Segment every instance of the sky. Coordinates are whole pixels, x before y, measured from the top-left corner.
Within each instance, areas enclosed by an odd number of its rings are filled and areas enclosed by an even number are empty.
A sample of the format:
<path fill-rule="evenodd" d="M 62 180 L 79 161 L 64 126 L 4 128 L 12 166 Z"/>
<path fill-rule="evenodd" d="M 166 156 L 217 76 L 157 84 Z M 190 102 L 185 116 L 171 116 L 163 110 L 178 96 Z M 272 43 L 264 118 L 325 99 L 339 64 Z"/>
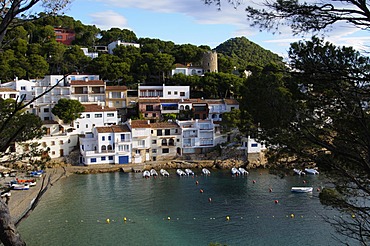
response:
<path fill-rule="evenodd" d="M 107 30 L 113 27 L 132 30 L 138 38 L 157 38 L 164 41 L 171 41 L 178 44 L 209 45 L 212 49 L 231 38 L 244 36 L 249 40 L 285 58 L 291 43 L 305 38 L 309 41 L 310 37 L 293 36 L 287 27 L 280 29 L 278 35 L 267 31 L 261 31 L 255 27 L 251 27 L 246 17 L 245 7 L 250 3 L 258 4 L 264 0 L 246 0 L 236 8 L 223 0 L 220 11 L 215 5 L 205 5 L 203 0 L 73 0 L 69 7 L 64 10 L 64 14 L 70 16 L 86 25 L 94 25 L 103 30 Z M 351 46 L 360 51 L 367 50 L 370 45 L 370 37 L 368 32 L 343 24 L 337 24 L 326 36 L 325 40 L 339 46 Z"/>

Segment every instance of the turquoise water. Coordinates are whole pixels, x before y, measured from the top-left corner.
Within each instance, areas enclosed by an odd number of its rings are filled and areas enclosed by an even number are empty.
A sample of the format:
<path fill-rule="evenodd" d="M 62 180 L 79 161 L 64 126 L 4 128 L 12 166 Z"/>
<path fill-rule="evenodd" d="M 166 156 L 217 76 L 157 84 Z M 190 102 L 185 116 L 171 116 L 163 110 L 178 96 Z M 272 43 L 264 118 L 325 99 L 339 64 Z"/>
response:
<path fill-rule="evenodd" d="M 36 209 L 18 228 L 28 245 L 164 245 L 208 245 L 212 242 L 233 245 L 340 245 L 332 236 L 337 236 L 331 226 L 324 222 L 323 216 L 337 216 L 334 211 L 324 207 L 319 203 L 317 188 L 325 185 L 324 176 L 310 176 L 306 177 L 290 176 L 283 178 L 271 175 L 266 171 L 252 171 L 248 177 L 232 177 L 228 171 L 213 171 L 210 177 L 200 175 L 200 170 L 196 170 L 197 177 L 178 177 L 172 169 L 169 179 L 162 177 L 143 179 L 140 173 L 112 173 L 88 175 L 73 175 L 58 182 L 45 195 Z M 306 184 L 314 187 L 313 194 L 295 194 L 290 192 L 291 186 L 301 186 Z M 110 223 L 105 222 L 108 218 Z"/>

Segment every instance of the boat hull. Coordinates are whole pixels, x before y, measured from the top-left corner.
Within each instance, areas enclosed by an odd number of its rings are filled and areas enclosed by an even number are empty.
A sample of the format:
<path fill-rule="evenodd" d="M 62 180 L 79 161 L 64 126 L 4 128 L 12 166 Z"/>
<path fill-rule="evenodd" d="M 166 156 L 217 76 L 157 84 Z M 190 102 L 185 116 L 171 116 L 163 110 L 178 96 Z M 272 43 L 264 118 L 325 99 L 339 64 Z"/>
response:
<path fill-rule="evenodd" d="M 298 193 L 312 193 L 313 189 L 313 187 L 292 187 L 291 190 L 291 192 Z"/>

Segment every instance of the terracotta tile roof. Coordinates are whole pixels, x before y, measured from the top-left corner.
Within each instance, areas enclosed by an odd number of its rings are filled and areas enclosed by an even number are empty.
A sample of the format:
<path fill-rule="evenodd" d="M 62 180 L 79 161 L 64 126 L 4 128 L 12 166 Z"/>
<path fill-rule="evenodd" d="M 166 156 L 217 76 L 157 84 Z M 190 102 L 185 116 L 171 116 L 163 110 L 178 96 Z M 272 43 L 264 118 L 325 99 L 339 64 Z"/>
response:
<path fill-rule="evenodd" d="M 179 128 L 179 126 L 174 122 L 157 122 L 155 123 L 150 123 L 150 127 L 153 128 Z"/>
<path fill-rule="evenodd" d="M 101 80 L 86 80 L 88 81 L 82 80 L 72 80 L 71 83 L 71 85 L 105 85 L 105 82 Z"/>
<path fill-rule="evenodd" d="M 150 128 L 150 125 L 147 120 L 132 120 L 131 123 L 131 127 L 134 128 Z"/>
<path fill-rule="evenodd" d="M 239 102 L 235 99 L 224 99 L 226 104 L 231 105 L 239 105 Z"/>
<path fill-rule="evenodd" d="M 117 111 L 117 109 L 113 107 L 105 107 L 103 108 L 102 106 L 95 104 L 84 104 L 83 103 L 84 109 L 85 107 L 84 112 L 102 112 L 113 111 Z"/>
<path fill-rule="evenodd" d="M 130 132 L 130 130 L 128 126 L 126 125 L 111 125 L 113 126 L 96 127 L 97 132 L 100 133 L 109 133 L 126 132 Z"/>
<path fill-rule="evenodd" d="M 175 66 L 175 68 L 187 68 L 187 66 L 179 63 L 176 63 Z"/>
<path fill-rule="evenodd" d="M 126 91 L 127 89 L 127 87 L 125 86 L 106 86 L 106 91 Z"/>
<path fill-rule="evenodd" d="M 17 91 L 11 88 L 5 87 L 0 87 L 0 92 L 17 92 Z"/>
<path fill-rule="evenodd" d="M 205 101 L 209 104 L 224 104 L 223 100 L 221 99 L 206 99 Z"/>

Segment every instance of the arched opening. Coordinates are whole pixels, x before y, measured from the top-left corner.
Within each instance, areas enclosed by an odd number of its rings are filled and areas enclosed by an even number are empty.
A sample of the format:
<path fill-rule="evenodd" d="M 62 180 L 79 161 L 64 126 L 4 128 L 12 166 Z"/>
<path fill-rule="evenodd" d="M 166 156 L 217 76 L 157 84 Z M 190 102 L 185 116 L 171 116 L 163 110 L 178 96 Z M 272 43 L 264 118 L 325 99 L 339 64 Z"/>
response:
<path fill-rule="evenodd" d="M 102 153 L 104 151 L 106 151 L 106 146 L 104 144 L 102 147 L 101 145 L 101 149 Z"/>
<path fill-rule="evenodd" d="M 163 146 L 167 146 L 167 140 L 166 139 L 162 139 L 161 144 Z"/>
<path fill-rule="evenodd" d="M 175 144 L 174 143 L 174 139 L 169 139 L 169 146 L 174 146 Z"/>
<path fill-rule="evenodd" d="M 108 145 L 107 150 L 108 148 L 108 152 L 110 150 L 114 150 L 113 149 L 112 145 Z"/>

